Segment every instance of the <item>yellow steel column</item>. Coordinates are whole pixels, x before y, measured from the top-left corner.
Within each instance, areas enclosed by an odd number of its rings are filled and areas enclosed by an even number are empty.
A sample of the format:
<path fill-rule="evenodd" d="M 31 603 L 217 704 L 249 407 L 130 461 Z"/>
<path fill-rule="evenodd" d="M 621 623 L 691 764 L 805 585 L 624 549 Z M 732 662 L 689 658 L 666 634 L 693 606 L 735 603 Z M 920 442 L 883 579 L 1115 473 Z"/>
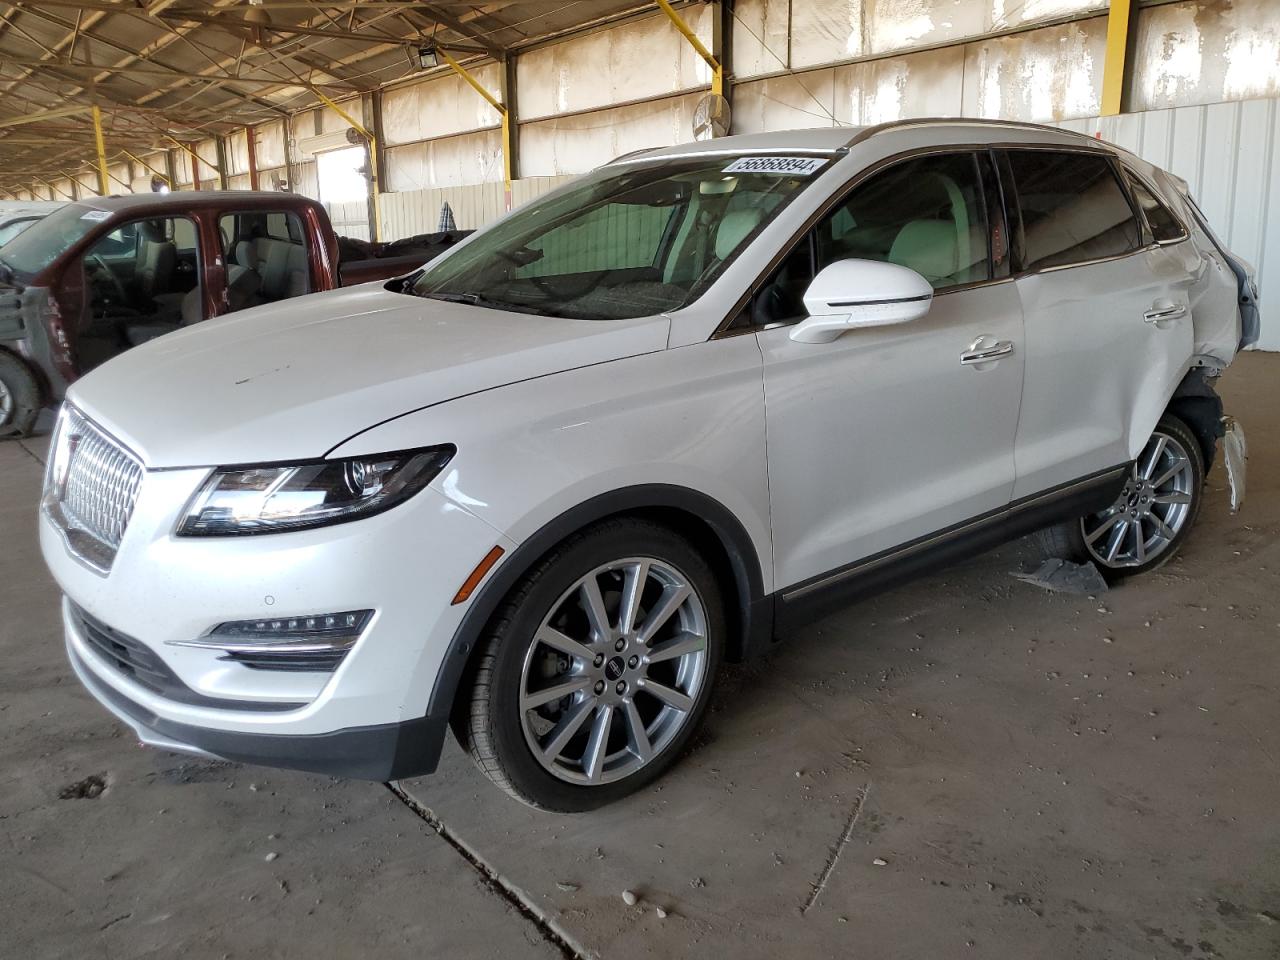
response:
<path fill-rule="evenodd" d="M 723 95 L 723 67 L 714 55 L 706 47 L 674 8 L 668 0 L 657 0 L 657 4 L 668 17 L 676 28 L 693 47 L 698 54 L 712 68 L 711 93 L 717 95 Z"/>
<path fill-rule="evenodd" d="M 324 103 L 367 140 L 369 152 L 370 180 L 374 221 L 371 226 L 373 242 L 380 242 L 382 235 L 380 201 L 380 186 L 377 175 L 378 163 L 378 145 L 375 135 L 339 105 L 318 89 L 311 88 L 313 93 Z"/>
<path fill-rule="evenodd" d="M 513 151 L 510 112 L 507 106 L 492 94 L 468 71 L 442 48 L 437 47 L 436 52 L 445 62 L 452 69 L 471 86 L 500 114 L 504 161 L 504 181 L 507 204 L 509 209 L 512 187 L 512 167 Z"/>
<path fill-rule="evenodd" d="M 98 171 L 99 191 L 100 196 L 106 196 L 109 191 L 109 173 L 105 150 L 100 107 L 95 104 L 92 108 L 92 116 L 94 129 Z"/>
<path fill-rule="evenodd" d="M 1110 0 L 1108 19 L 1104 73 L 1102 91 L 1101 113 L 1104 117 L 1121 113 L 1123 99 L 1126 57 L 1130 31 L 1131 0 Z"/>

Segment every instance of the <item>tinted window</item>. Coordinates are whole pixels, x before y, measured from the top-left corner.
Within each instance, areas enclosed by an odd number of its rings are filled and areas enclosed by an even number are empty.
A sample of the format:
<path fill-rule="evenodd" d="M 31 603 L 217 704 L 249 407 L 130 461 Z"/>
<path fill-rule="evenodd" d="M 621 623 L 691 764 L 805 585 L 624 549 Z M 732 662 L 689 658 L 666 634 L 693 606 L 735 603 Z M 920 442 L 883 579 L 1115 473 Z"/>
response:
<path fill-rule="evenodd" d="M 838 207 L 814 228 L 808 242 L 799 243 L 752 299 L 749 320 L 738 320 L 759 326 L 771 323 L 796 321 L 806 316 L 802 297 L 817 270 L 841 259 L 862 259 L 896 263 L 918 271 L 938 290 L 991 278 L 986 207 L 976 157 L 969 153 L 923 157 L 893 165 L 856 187 Z"/>
<path fill-rule="evenodd" d="M 1142 210 L 1156 242 L 1164 242 L 1181 240 L 1186 236 L 1186 232 L 1170 210 L 1138 179 L 1126 171 L 1127 176 L 1135 199 Z"/>
<path fill-rule="evenodd" d="M 1010 151 L 1009 160 L 1022 219 L 1025 269 L 1035 269 L 1118 256 L 1142 246 L 1137 220 L 1108 160 L 1103 156 L 1038 150 L 1034 151 Z"/>

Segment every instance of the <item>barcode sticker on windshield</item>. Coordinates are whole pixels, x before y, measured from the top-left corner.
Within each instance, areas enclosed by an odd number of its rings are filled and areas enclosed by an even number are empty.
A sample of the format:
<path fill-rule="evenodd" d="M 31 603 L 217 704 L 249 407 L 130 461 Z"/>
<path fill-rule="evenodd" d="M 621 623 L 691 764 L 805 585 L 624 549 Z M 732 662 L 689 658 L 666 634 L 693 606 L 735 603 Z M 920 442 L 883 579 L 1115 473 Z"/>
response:
<path fill-rule="evenodd" d="M 80 220 L 101 221 L 108 219 L 110 215 L 110 211 L 102 210 L 90 210 L 83 214 Z"/>
<path fill-rule="evenodd" d="M 760 157 L 743 157 L 736 160 L 724 169 L 722 173 L 765 173 L 787 175 L 809 176 L 828 162 L 826 157 L 802 157 L 762 156 Z"/>

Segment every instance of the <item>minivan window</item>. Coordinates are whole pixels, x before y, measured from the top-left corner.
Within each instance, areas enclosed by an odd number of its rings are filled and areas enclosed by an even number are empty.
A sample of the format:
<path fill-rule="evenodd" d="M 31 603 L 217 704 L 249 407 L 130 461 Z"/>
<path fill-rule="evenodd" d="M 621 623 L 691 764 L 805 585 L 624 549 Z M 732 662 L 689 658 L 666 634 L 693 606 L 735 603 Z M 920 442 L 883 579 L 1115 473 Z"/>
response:
<path fill-rule="evenodd" d="M 111 214 L 79 203 L 71 203 L 58 209 L 5 244 L 3 254 L 0 258 L 4 266 L 19 274 L 31 275 L 45 269 L 64 251 L 100 225 Z"/>
<path fill-rule="evenodd" d="M 831 163 L 829 156 L 775 157 L 694 156 L 605 166 L 567 189 L 528 205 L 422 270 L 407 292 L 422 296 L 543 315 L 592 320 L 626 319 L 676 310 L 696 300 L 779 212 Z"/>
<path fill-rule="evenodd" d="M 1145 184 L 1126 169 L 1126 176 L 1129 182 L 1134 198 L 1143 212 L 1155 242 L 1174 242 L 1184 239 L 1187 235 L 1181 224 L 1169 209 L 1147 188 Z"/>
<path fill-rule="evenodd" d="M 1141 233 L 1133 210 L 1107 157 L 1079 152 L 1061 152 L 1050 150 L 1013 150 L 1007 153 L 1023 227 L 1024 269 L 1034 270 L 1119 256 L 1141 247 Z"/>

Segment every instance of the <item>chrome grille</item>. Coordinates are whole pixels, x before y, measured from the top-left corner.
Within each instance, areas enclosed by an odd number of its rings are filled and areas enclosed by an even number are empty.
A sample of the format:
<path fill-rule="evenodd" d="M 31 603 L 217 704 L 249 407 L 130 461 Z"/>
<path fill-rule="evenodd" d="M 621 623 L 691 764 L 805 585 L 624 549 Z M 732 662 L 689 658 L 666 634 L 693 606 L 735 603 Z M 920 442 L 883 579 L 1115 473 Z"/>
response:
<path fill-rule="evenodd" d="M 45 505 L 51 516 L 62 529 L 73 552 L 100 570 L 108 570 L 130 520 L 144 474 L 141 461 L 69 405 L 64 407 L 59 422 L 45 496 Z"/>

